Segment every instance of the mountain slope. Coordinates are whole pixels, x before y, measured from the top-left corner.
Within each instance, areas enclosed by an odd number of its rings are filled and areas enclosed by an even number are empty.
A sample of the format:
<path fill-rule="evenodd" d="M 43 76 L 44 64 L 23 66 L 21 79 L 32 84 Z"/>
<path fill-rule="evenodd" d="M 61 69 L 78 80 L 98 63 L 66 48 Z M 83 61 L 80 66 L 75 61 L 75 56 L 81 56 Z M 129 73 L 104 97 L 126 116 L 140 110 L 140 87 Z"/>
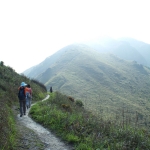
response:
<path fill-rule="evenodd" d="M 64 48 L 62 53 L 57 58 L 53 64 L 42 73 L 35 78 L 47 86 L 47 90 L 51 85 L 55 91 L 59 91 L 68 95 L 72 95 L 76 99 L 81 99 L 85 105 L 86 108 L 97 111 L 102 107 L 105 113 L 110 114 L 117 113 L 120 108 L 124 108 L 129 109 L 132 115 L 137 111 L 139 112 L 140 116 L 144 117 L 149 112 L 150 108 L 150 73 L 150 69 L 139 64 L 134 61 L 126 61 L 115 56 L 111 54 L 102 54 L 96 51 L 85 45 L 79 44 L 81 45 L 71 45 Z M 49 59 L 52 59 L 52 55 Z M 57 54 L 55 52 L 55 57 Z"/>
<path fill-rule="evenodd" d="M 148 56 L 150 56 L 150 45 L 140 41 L 134 39 L 128 38 L 120 38 L 116 40 L 112 38 L 108 37 L 102 37 L 104 38 L 100 38 L 94 39 L 90 41 L 84 42 L 84 44 L 85 44 L 96 50 L 100 52 L 107 53 L 115 54 L 117 56 L 123 59 L 127 60 L 136 61 L 141 64 L 148 66 L 150 66 L 149 60 Z"/>
<path fill-rule="evenodd" d="M 141 52 L 138 52 L 136 48 L 132 47 L 129 43 L 123 41 L 121 42 L 120 43 L 120 44 L 116 46 L 117 47 L 111 49 L 110 52 L 110 53 L 114 54 L 119 57 L 125 60 L 137 61 L 139 63 L 145 65 L 147 65 L 147 61 L 146 60 L 140 53 Z"/>

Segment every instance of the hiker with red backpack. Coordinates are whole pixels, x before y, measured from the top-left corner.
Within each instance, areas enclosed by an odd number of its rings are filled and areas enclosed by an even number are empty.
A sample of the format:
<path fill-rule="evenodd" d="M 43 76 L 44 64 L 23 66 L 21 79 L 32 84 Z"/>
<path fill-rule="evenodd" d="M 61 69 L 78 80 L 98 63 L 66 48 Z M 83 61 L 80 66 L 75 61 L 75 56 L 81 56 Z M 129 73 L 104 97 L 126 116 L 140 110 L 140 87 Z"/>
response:
<path fill-rule="evenodd" d="M 20 117 L 22 117 L 24 113 L 25 116 L 26 114 L 26 100 L 25 89 L 27 84 L 24 82 L 23 81 L 18 89 L 19 92 L 18 93 L 19 102 L 20 106 Z"/>
<path fill-rule="evenodd" d="M 30 86 L 30 84 L 27 84 L 26 88 L 25 89 L 26 101 L 26 105 L 27 109 L 30 108 L 31 104 L 32 94 L 32 90 Z"/>

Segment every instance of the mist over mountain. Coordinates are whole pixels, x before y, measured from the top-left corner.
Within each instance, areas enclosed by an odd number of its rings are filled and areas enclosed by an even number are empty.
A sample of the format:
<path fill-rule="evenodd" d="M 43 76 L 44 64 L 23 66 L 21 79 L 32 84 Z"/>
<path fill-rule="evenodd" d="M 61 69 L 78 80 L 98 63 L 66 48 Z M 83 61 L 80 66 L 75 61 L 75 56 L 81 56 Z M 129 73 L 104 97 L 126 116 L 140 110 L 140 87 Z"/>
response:
<path fill-rule="evenodd" d="M 143 56 L 147 63 L 147 64 L 145 65 L 150 66 L 150 44 L 148 44 L 144 42 L 136 40 L 132 38 L 120 38 L 119 40 L 125 41 L 129 43 L 129 44 L 135 48 L 136 48 L 137 51 Z"/>
<path fill-rule="evenodd" d="M 127 108 L 131 110 L 131 114 L 138 110 L 142 116 L 150 112 L 150 107 L 150 72 L 150 68 L 143 65 L 134 60 L 131 61 L 120 58 L 114 54 L 108 53 L 101 53 L 93 48 L 89 44 L 88 46 L 84 44 L 73 44 L 65 47 L 51 56 L 46 58 L 45 60 L 38 65 L 25 71 L 24 74 L 28 76 L 36 79 L 45 84 L 48 90 L 52 86 L 54 91 L 59 91 L 65 94 L 73 96 L 76 99 L 81 99 L 84 103 L 86 108 L 98 111 L 101 106 L 105 112 L 111 114 L 115 113 L 118 109 L 123 107 Z M 116 54 L 119 47 L 126 49 L 130 49 L 128 52 L 128 57 L 131 55 L 130 50 L 131 50 L 134 55 L 140 58 L 140 60 L 145 60 L 143 58 L 135 48 L 129 45 L 129 43 L 123 42 L 126 47 L 124 48 L 121 43 L 116 49 Z M 112 47 L 116 47 L 116 40 L 115 43 L 111 43 Z M 109 45 L 106 49 L 108 50 Z M 105 45 L 103 44 L 101 48 Z"/>
<path fill-rule="evenodd" d="M 141 41 L 136 40 L 131 38 L 120 38 L 116 40 L 112 38 L 108 37 L 102 37 L 104 38 L 99 38 L 84 42 L 84 44 L 85 44 L 98 51 L 104 53 L 109 53 L 114 54 L 119 57 L 126 60 L 137 61 L 137 63 L 150 67 L 150 58 L 149 60 L 150 52 L 150 44 L 145 43 Z"/>

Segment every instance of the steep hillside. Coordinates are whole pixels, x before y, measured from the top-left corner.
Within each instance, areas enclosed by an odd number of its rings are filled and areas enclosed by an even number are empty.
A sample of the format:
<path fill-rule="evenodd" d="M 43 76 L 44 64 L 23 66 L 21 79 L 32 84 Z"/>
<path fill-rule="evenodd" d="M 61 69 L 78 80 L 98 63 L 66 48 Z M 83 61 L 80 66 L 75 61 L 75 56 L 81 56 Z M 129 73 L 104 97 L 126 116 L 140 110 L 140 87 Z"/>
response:
<path fill-rule="evenodd" d="M 81 99 L 85 105 L 86 108 L 96 111 L 103 110 L 107 115 L 119 113 L 117 112 L 121 109 L 124 108 L 129 110 L 130 114 L 135 114 L 136 110 L 141 118 L 145 118 L 150 110 L 150 74 L 150 69 L 133 61 L 132 62 L 121 59 L 111 54 L 102 54 L 96 51 L 85 45 L 71 45 L 64 48 L 64 52 L 60 56 L 47 70 L 35 78 L 47 86 L 47 90 L 51 85 L 55 91 L 59 91 L 68 95 L 72 95 L 76 99 Z"/>
<path fill-rule="evenodd" d="M 18 107 L 19 109 L 19 104 L 17 95 L 18 91 L 18 87 L 19 87 L 21 82 L 23 81 L 31 85 L 31 86 L 33 90 L 33 101 L 31 102 L 37 101 L 43 98 L 44 98 L 47 93 L 46 89 L 44 85 L 34 80 L 30 80 L 30 79 L 24 76 L 18 74 L 11 68 L 4 65 L 4 62 L 0 62 L 0 109 L 1 107 L 0 116 L 0 149 L 2 150 L 6 149 L 4 150 L 16 149 L 14 148 L 17 142 L 16 139 L 17 136 L 18 138 L 18 130 L 16 130 L 16 124 L 15 120 L 16 116 L 14 114 L 14 110 L 18 110 L 18 114 L 19 112 Z"/>

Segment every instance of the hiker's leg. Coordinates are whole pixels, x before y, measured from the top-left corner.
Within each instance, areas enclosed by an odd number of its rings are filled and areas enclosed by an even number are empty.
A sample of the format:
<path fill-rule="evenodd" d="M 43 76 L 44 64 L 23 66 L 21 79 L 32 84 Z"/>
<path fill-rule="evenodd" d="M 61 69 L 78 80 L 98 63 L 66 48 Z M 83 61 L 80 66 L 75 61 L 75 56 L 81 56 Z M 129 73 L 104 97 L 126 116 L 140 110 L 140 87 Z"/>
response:
<path fill-rule="evenodd" d="M 31 106 L 31 98 L 29 98 L 29 109 Z"/>
<path fill-rule="evenodd" d="M 25 115 L 26 113 L 26 100 L 23 100 L 23 111 Z"/>
<path fill-rule="evenodd" d="M 28 110 L 29 107 L 29 98 L 26 98 L 26 106 Z"/>
<path fill-rule="evenodd" d="M 23 113 L 23 101 L 21 100 L 19 100 L 20 106 L 20 114 L 22 117 Z"/>

